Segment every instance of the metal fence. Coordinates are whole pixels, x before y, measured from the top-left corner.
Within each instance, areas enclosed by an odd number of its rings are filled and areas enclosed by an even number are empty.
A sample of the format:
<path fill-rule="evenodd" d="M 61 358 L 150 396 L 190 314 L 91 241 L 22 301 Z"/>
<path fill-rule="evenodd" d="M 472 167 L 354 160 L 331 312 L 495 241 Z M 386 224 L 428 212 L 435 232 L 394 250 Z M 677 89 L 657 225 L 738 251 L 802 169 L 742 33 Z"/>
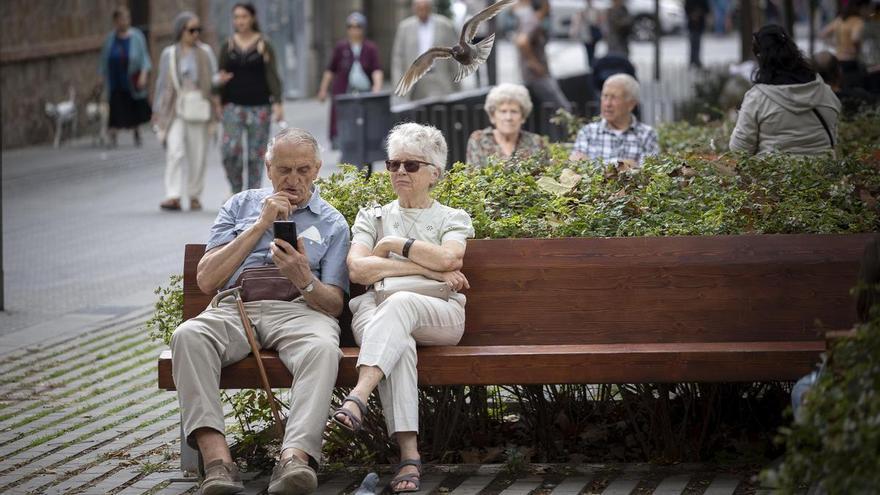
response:
<path fill-rule="evenodd" d="M 449 149 L 449 159 L 447 166 L 465 159 L 467 143 L 472 132 L 489 126 L 489 119 L 484 109 L 485 99 L 491 88 L 486 87 L 452 94 L 445 97 L 420 100 L 390 107 L 390 96 L 387 92 L 374 95 L 347 95 L 336 98 L 343 162 L 359 164 L 380 160 L 384 157 L 383 138 L 394 124 L 401 122 L 416 122 L 436 126 L 446 137 Z M 693 97 L 693 87 L 705 74 L 686 70 L 670 71 L 675 77 L 660 82 L 646 81 L 641 82 L 641 103 L 636 112 L 640 120 L 651 126 L 680 119 L 683 104 Z M 598 91 L 588 73 L 558 79 L 561 88 L 571 102 L 574 114 L 590 119 L 599 113 Z M 564 135 L 559 128 L 549 122 L 556 110 L 552 103 L 536 104 L 524 126 L 526 130 L 550 137 Z"/>

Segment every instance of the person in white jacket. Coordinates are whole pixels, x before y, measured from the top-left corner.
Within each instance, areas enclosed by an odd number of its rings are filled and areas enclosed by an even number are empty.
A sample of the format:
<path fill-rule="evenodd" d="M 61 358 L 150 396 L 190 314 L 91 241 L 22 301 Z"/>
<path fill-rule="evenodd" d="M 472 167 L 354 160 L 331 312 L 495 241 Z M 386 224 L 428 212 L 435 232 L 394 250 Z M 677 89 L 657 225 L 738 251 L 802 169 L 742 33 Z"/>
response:
<path fill-rule="evenodd" d="M 729 144 L 730 150 L 754 154 L 781 152 L 806 155 L 833 152 L 837 142 L 837 130 L 841 104 L 831 89 L 813 69 L 782 27 L 775 25 L 766 25 L 753 35 L 753 52 L 757 59 L 758 66 L 752 77 L 754 86 L 745 94 Z"/>

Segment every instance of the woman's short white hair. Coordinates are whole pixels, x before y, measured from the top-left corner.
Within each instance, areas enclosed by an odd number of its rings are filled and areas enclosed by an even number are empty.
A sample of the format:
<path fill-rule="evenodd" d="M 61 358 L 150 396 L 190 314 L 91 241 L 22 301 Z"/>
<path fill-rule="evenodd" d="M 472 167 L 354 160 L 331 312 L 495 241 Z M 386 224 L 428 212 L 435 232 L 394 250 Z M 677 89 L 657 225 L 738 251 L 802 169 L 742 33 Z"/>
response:
<path fill-rule="evenodd" d="M 628 95 L 632 101 L 639 102 L 640 100 L 640 86 L 637 80 L 631 75 L 623 73 L 619 73 L 611 76 L 606 79 L 603 85 L 603 88 L 610 84 L 616 84 L 621 86 Z"/>
<path fill-rule="evenodd" d="M 387 138 L 387 153 L 389 158 L 405 154 L 422 157 L 437 168 L 441 177 L 445 169 L 448 148 L 443 134 L 435 127 L 410 122 L 396 125 L 390 132 Z"/>
<path fill-rule="evenodd" d="M 523 85 L 508 83 L 503 83 L 492 88 L 486 98 L 484 108 L 488 115 L 492 116 L 497 109 L 502 104 L 512 102 L 519 105 L 524 118 L 529 116 L 533 106 L 528 90 Z"/>

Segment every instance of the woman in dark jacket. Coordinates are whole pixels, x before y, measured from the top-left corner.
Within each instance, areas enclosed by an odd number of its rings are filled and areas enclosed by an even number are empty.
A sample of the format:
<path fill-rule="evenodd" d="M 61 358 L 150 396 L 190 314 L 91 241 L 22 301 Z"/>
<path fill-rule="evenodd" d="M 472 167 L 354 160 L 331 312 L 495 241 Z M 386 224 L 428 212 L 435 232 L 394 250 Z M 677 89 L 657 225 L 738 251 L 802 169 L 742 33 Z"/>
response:
<path fill-rule="evenodd" d="M 243 190 L 243 174 L 242 157 L 243 151 L 242 134 L 247 133 L 248 189 L 260 188 L 262 183 L 263 160 L 270 133 L 270 117 L 277 122 L 283 120 L 282 87 L 277 68 L 275 53 L 270 43 L 262 36 L 257 22 L 255 9 L 251 3 L 239 3 L 233 6 L 233 21 L 235 32 L 220 48 L 218 81 L 221 87 L 222 120 L 224 133 L 221 147 L 224 167 L 233 195 Z"/>
<path fill-rule="evenodd" d="M 108 126 L 111 145 L 116 145 L 118 129 L 133 129 L 134 141 L 138 146 L 142 143 L 138 126 L 151 120 L 151 109 L 147 99 L 147 85 L 149 73 L 152 68 L 145 37 L 141 31 L 131 26 L 130 13 L 126 7 L 117 7 L 113 12 L 114 30 L 108 34 L 103 45 L 100 58 L 99 71 L 109 102 L 109 111 Z"/>
<path fill-rule="evenodd" d="M 347 39 L 338 42 L 334 49 L 330 63 L 324 73 L 317 98 L 323 102 L 327 97 L 329 88 L 331 95 L 365 92 L 377 92 L 381 90 L 383 82 L 383 75 L 378 52 L 376 45 L 365 37 L 366 23 L 366 17 L 357 11 L 347 17 Z M 337 128 L 335 103 L 331 103 L 330 134 L 331 141 L 336 145 Z"/>

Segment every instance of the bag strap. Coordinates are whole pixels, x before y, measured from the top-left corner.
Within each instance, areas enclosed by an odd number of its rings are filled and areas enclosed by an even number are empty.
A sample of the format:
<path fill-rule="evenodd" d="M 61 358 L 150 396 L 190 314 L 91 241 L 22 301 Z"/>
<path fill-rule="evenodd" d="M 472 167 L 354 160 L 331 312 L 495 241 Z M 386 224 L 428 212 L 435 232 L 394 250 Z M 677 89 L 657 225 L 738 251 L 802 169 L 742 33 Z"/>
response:
<path fill-rule="evenodd" d="M 828 125 L 825 120 L 815 107 L 812 110 L 821 123 L 827 134 L 832 148 L 833 150 L 835 147 L 835 143 Z"/>
<path fill-rule="evenodd" d="M 176 92 L 179 93 L 181 89 L 177 74 L 177 65 L 176 61 L 177 45 L 172 46 L 170 58 L 170 75 L 172 83 Z"/>
<path fill-rule="evenodd" d="M 385 236 L 384 232 L 384 228 L 382 216 L 382 206 L 376 203 L 372 206 L 376 227 L 376 231 L 379 240 Z"/>

